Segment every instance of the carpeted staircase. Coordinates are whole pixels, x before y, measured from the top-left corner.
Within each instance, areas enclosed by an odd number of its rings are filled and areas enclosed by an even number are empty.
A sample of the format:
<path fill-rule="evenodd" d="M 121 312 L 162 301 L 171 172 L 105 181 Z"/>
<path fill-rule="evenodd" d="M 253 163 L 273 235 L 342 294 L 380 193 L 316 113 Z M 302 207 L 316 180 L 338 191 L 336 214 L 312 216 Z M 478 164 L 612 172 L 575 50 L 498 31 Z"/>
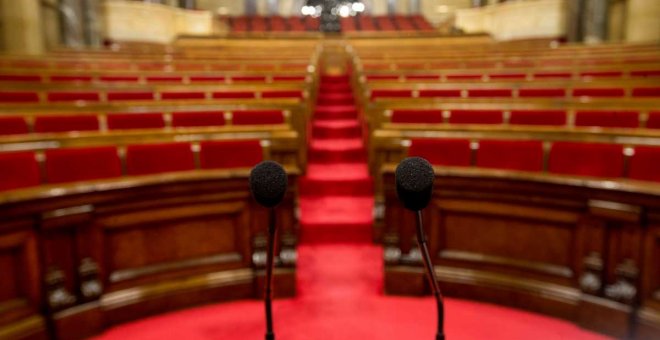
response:
<path fill-rule="evenodd" d="M 368 172 L 365 146 L 354 100 L 348 76 L 322 76 L 312 123 L 312 135 L 309 151 L 307 176 L 300 180 L 301 236 L 302 243 L 362 242 L 371 242 L 371 236 L 373 201 L 373 184 Z"/>

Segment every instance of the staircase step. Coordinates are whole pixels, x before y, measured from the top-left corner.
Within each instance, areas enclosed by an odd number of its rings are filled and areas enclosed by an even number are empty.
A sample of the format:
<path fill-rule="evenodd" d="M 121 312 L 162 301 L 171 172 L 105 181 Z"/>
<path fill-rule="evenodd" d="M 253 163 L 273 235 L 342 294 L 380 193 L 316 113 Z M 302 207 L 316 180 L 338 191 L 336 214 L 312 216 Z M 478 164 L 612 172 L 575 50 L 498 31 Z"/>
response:
<path fill-rule="evenodd" d="M 319 89 L 318 93 L 320 94 L 329 93 L 352 93 L 352 88 L 350 84 L 346 83 L 340 83 L 338 84 L 320 84 Z"/>
<path fill-rule="evenodd" d="M 347 83 L 351 80 L 350 79 L 348 75 L 340 75 L 336 76 L 328 75 L 323 75 L 320 77 L 320 81 L 322 84 L 329 83 Z"/>
<path fill-rule="evenodd" d="M 355 119 L 357 116 L 357 109 L 355 105 L 317 105 L 315 109 L 314 119 L 326 120 L 330 119 L 331 120 Z"/>
<path fill-rule="evenodd" d="M 372 231 L 373 219 L 372 215 L 374 203 L 373 197 L 331 196 L 322 197 L 300 197 L 301 219 L 301 234 L 302 242 L 310 243 L 345 242 L 370 242 L 372 237 Z"/>
<path fill-rule="evenodd" d="M 348 119 L 344 120 L 319 120 L 312 123 L 313 135 L 314 138 L 326 139 L 331 138 L 359 138 L 362 132 L 361 127 L 358 121 L 354 119 Z"/>
<path fill-rule="evenodd" d="M 338 93 L 323 93 L 318 96 L 317 100 L 317 104 L 326 105 L 349 105 L 354 104 L 354 96 L 350 93 L 346 94 Z"/>
<path fill-rule="evenodd" d="M 307 196 L 332 195 L 373 195 L 373 183 L 368 171 L 366 163 L 345 163 L 323 164 L 308 163 L 307 176 L 300 179 L 299 186 L 299 194 Z"/>

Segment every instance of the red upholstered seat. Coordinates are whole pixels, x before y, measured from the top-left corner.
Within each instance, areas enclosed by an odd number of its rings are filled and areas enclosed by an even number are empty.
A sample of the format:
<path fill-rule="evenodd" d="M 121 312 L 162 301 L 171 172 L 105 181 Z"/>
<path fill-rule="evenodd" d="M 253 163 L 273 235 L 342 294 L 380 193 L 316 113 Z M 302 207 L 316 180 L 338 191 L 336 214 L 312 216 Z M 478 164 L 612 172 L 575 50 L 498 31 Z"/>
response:
<path fill-rule="evenodd" d="M 519 89 L 519 97 L 524 98 L 532 98 L 536 97 L 536 98 L 559 97 L 566 97 L 566 90 L 557 88 L 537 89 L 528 88 L 526 89 Z"/>
<path fill-rule="evenodd" d="M 484 97 L 512 97 L 512 89 L 468 89 L 468 96 L 473 98 Z"/>
<path fill-rule="evenodd" d="M 226 78 L 225 76 L 213 75 L 201 75 L 199 76 L 190 76 L 190 78 L 189 78 L 191 82 L 225 82 Z"/>
<path fill-rule="evenodd" d="M 48 101 L 53 102 L 78 101 L 94 101 L 92 102 L 100 101 L 100 94 L 97 92 L 49 92 L 47 95 Z"/>
<path fill-rule="evenodd" d="M 220 126 L 225 125 L 224 113 L 221 111 L 194 111 L 190 112 L 172 112 L 172 127 L 192 127 L 215 126 Z"/>
<path fill-rule="evenodd" d="M 560 142 L 554 142 L 549 155 L 549 163 L 548 170 L 553 173 L 600 177 L 621 177 L 623 174 L 623 164 L 624 160 L 623 149 L 622 145 L 598 143 Z"/>
<path fill-rule="evenodd" d="M 624 97 L 625 93 L 624 89 L 620 88 L 579 88 L 573 90 L 573 96 L 576 97 L 580 96 L 599 97 Z"/>
<path fill-rule="evenodd" d="M 630 75 L 634 77 L 660 77 L 660 70 L 640 70 L 636 71 L 630 71 Z"/>
<path fill-rule="evenodd" d="M 180 143 L 147 144 L 135 145 L 129 145 L 126 150 L 127 174 L 132 175 L 154 174 L 168 172 L 192 170 L 195 169 L 193 153 L 189 143 Z"/>
<path fill-rule="evenodd" d="M 38 93 L 34 92 L 16 91 L 2 91 L 0 94 L 0 103 L 35 103 L 39 102 L 39 98 Z"/>
<path fill-rule="evenodd" d="M 543 171 L 543 145 L 541 141 L 509 140 L 482 140 L 479 144 L 479 148 L 476 159 L 476 166 L 481 167 L 513 170 L 530 171 Z"/>
<path fill-rule="evenodd" d="M 144 100 L 150 100 L 148 101 L 154 100 L 154 92 L 147 92 L 125 91 L 127 92 L 122 91 L 120 92 L 108 92 L 107 95 L 108 101 L 121 101 Z"/>
<path fill-rule="evenodd" d="M 73 76 L 67 75 L 54 75 L 49 78 L 53 82 L 89 82 L 93 81 L 91 76 L 77 75 Z"/>
<path fill-rule="evenodd" d="M 99 79 L 102 82 L 137 82 L 139 81 L 139 77 L 137 76 L 100 76 Z"/>
<path fill-rule="evenodd" d="M 234 76 L 230 79 L 234 82 L 264 82 L 266 81 L 266 77 L 264 76 Z"/>
<path fill-rule="evenodd" d="M 635 97 L 660 97 L 660 87 L 641 87 L 639 88 L 633 88 L 632 92 L 632 96 Z"/>
<path fill-rule="evenodd" d="M 509 124 L 514 125 L 537 125 L 558 126 L 562 126 L 566 125 L 567 115 L 565 111 L 561 110 L 515 110 L 511 111 L 511 115 L 509 120 Z"/>
<path fill-rule="evenodd" d="M 367 75 L 366 77 L 368 81 L 375 80 L 396 80 L 400 77 L 397 75 Z"/>
<path fill-rule="evenodd" d="M 282 111 L 276 110 L 247 110 L 243 111 L 232 111 L 232 125 L 255 125 L 278 124 L 284 124 L 285 120 Z"/>
<path fill-rule="evenodd" d="M 419 74 L 415 75 L 407 75 L 404 77 L 408 80 L 438 80 L 440 79 L 440 75 L 422 75 Z M 420 95 L 421 97 L 421 92 Z"/>
<path fill-rule="evenodd" d="M 408 156 L 416 156 L 424 158 L 434 165 L 459 166 L 470 166 L 472 152 L 470 146 L 470 141 L 466 139 L 412 139 L 410 147 L 408 151 Z"/>
<path fill-rule="evenodd" d="M 68 148 L 60 149 L 46 150 L 46 175 L 48 183 L 60 183 L 89 180 L 118 177 L 121 177 L 121 163 L 114 146 L 107 146 L 103 147 Z"/>
<path fill-rule="evenodd" d="M 498 110 L 452 110 L 449 119 L 449 124 L 503 124 L 503 112 Z"/>
<path fill-rule="evenodd" d="M 42 77 L 38 75 L 25 75 L 5 74 L 0 74 L 0 81 L 5 82 L 40 82 L 42 81 Z"/>
<path fill-rule="evenodd" d="M 622 77 L 623 73 L 624 72 L 618 71 L 584 71 L 586 72 L 581 72 L 581 77 L 585 77 L 604 78 L 613 78 Z"/>
<path fill-rule="evenodd" d="M 629 170 L 628 177 L 632 179 L 654 181 L 660 181 L 660 147 L 648 146 L 636 146 L 634 155 L 629 159 Z"/>
<path fill-rule="evenodd" d="M 71 131 L 99 131 L 99 123 L 97 115 L 54 115 L 52 116 L 39 116 L 35 118 L 34 127 L 34 131 L 38 133 L 70 132 Z"/>
<path fill-rule="evenodd" d="M 500 80 L 518 80 L 525 79 L 526 75 L 523 73 L 494 73 L 489 75 L 490 80 L 491 79 Z"/>
<path fill-rule="evenodd" d="M 384 89 L 375 89 L 377 90 L 372 90 L 371 97 L 372 101 L 373 99 L 382 98 L 407 98 L 412 97 L 412 90 Z"/>
<path fill-rule="evenodd" d="M 646 127 L 649 128 L 656 129 L 660 129 L 660 111 L 652 111 L 654 112 L 649 112 L 648 119 L 646 123 Z"/>
<path fill-rule="evenodd" d="M 207 141 L 200 143 L 200 164 L 202 169 L 233 168 L 239 168 L 243 167 L 248 168 L 252 167 L 263 160 L 263 150 L 259 140 L 231 140 L 229 141 Z"/>
<path fill-rule="evenodd" d="M 245 91 L 217 91 L 212 94 L 214 99 L 252 99 L 256 97 L 255 92 Z"/>
<path fill-rule="evenodd" d="M 29 128 L 27 123 L 23 117 L 19 116 L 0 116 L 0 135 L 6 135 L 25 134 L 29 133 Z"/>
<path fill-rule="evenodd" d="M 40 184 L 40 176 L 39 167 L 33 152 L 4 152 L 0 154 L 0 191 L 3 191 L 20 188 L 35 186 Z"/>
<path fill-rule="evenodd" d="M 117 113 L 113 114 L 108 114 L 107 117 L 108 129 L 112 130 L 127 129 L 137 129 L 160 128 L 164 128 L 165 126 L 164 118 L 162 113 Z"/>
<path fill-rule="evenodd" d="M 303 98 L 303 93 L 302 91 L 290 90 L 281 90 L 277 91 L 263 91 L 261 95 L 262 98 Z"/>
<path fill-rule="evenodd" d="M 272 77 L 273 81 L 289 82 L 289 81 L 293 82 L 294 81 L 303 81 L 307 78 L 304 76 L 274 76 Z"/>
<path fill-rule="evenodd" d="M 402 109 L 398 110 L 392 110 L 391 123 L 417 123 L 438 124 L 443 122 L 442 110 L 406 109 Z"/>
<path fill-rule="evenodd" d="M 633 128 L 639 127 L 639 113 L 635 111 L 577 111 L 575 118 L 575 126 L 585 126 L 608 127 Z"/>
<path fill-rule="evenodd" d="M 449 74 L 445 77 L 449 80 L 477 80 L 482 78 L 482 74 Z"/>
<path fill-rule="evenodd" d="M 161 99 L 166 100 L 198 100 L 205 99 L 205 93 L 202 91 L 170 91 L 166 92 L 161 92 Z"/>
<path fill-rule="evenodd" d="M 461 90 L 457 89 L 428 89 L 424 90 L 419 90 L 419 97 L 457 97 L 455 98 L 461 97 Z"/>
<path fill-rule="evenodd" d="M 182 83 L 183 81 L 183 77 L 181 76 L 147 76 L 145 80 L 149 83 Z"/>
<path fill-rule="evenodd" d="M 552 78 L 567 79 L 572 77 L 572 76 L 571 72 L 537 72 L 539 73 L 534 73 L 534 78 L 537 79 L 547 79 Z"/>

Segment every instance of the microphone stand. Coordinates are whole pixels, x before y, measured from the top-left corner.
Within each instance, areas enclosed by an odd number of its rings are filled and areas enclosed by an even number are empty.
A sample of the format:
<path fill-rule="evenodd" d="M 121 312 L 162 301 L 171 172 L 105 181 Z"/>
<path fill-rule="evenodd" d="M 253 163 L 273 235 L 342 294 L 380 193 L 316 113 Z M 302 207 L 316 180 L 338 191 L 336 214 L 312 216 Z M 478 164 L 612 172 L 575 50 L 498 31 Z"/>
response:
<path fill-rule="evenodd" d="M 269 209 L 269 223 L 268 227 L 267 250 L 266 280 L 265 287 L 265 302 L 266 324 L 266 329 L 265 340 L 275 340 L 275 335 L 273 329 L 272 309 L 273 287 L 273 279 L 274 255 L 274 246 L 276 230 L 276 223 L 275 207 Z"/>
<path fill-rule="evenodd" d="M 444 329 L 444 307 L 441 293 L 429 252 L 423 226 L 421 210 L 417 210 L 417 239 L 420 249 L 426 270 L 428 279 L 436 299 L 438 319 L 437 322 L 438 328 L 436 336 L 436 340 L 445 340 Z"/>

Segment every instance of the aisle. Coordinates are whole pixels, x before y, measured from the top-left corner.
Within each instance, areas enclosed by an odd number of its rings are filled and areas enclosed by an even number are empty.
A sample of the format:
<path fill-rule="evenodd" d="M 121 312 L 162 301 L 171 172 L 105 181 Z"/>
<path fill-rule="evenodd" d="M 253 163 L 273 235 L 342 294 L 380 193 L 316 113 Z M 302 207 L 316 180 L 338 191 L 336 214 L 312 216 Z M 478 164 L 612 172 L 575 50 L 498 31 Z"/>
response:
<path fill-rule="evenodd" d="M 381 248 L 371 243 L 373 190 L 366 163 L 366 154 L 347 77 L 323 77 L 318 105 L 315 111 L 307 177 L 300 180 L 302 241 L 298 249 L 297 285 L 298 293 L 295 298 L 274 301 L 275 332 L 278 340 L 376 340 L 433 339 L 435 334 L 435 301 L 429 298 L 383 296 L 383 265 Z M 162 340 L 166 339 L 211 340 L 263 339 L 265 325 L 262 301 L 251 300 L 211 305 L 158 316 L 113 328 L 96 339 L 103 340 Z M 448 340 L 512 340 L 607 339 L 602 336 L 583 330 L 568 322 L 518 310 L 462 300 L 446 299 L 446 332 Z"/>
<path fill-rule="evenodd" d="M 373 187 L 368 171 L 365 146 L 352 92 L 348 76 L 322 76 L 312 122 L 312 135 L 309 151 L 307 174 L 300 182 L 301 234 L 301 243 L 358 242 L 370 242 L 372 233 Z"/>

